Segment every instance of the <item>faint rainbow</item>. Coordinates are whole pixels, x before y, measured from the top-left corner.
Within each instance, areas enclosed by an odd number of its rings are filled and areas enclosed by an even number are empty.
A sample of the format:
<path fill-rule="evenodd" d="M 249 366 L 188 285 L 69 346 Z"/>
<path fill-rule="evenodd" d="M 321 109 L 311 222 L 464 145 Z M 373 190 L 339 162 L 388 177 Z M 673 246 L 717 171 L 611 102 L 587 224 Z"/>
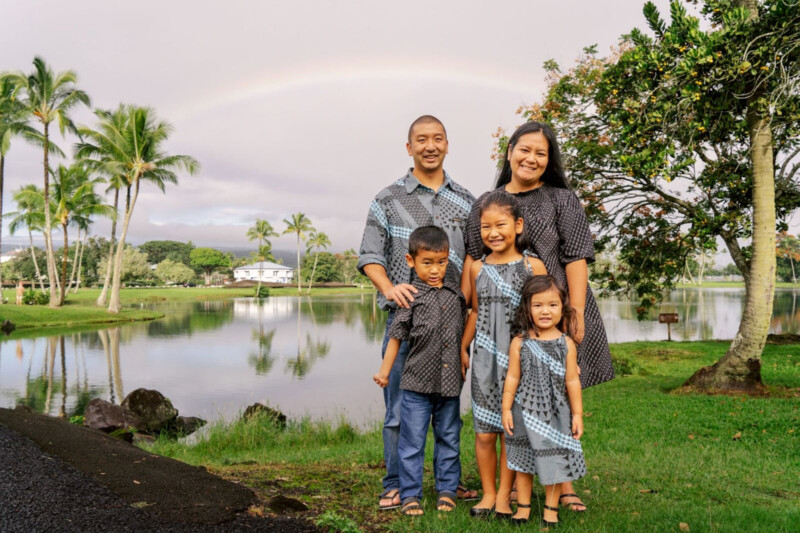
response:
<path fill-rule="evenodd" d="M 247 80 L 241 80 L 225 88 L 177 106 L 171 114 L 173 120 L 191 117 L 218 108 L 272 95 L 310 87 L 350 83 L 395 82 L 409 84 L 421 81 L 444 83 L 486 88 L 509 93 L 517 99 L 516 104 L 537 98 L 544 88 L 543 79 L 537 79 L 531 69 L 521 76 L 486 65 L 471 63 L 449 63 L 436 67 L 429 66 L 423 67 L 412 64 L 354 63 L 344 66 L 339 61 L 307 66 L 301 69 L 289 69 L 273 74 Z"/>

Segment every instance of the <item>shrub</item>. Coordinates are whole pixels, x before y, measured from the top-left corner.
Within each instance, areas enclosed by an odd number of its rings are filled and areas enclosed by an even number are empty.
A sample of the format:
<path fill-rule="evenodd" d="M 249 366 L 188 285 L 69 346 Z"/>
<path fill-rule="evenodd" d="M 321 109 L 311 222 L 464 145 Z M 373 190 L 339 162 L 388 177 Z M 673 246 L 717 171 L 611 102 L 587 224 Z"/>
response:
<path fill-rule="evenodd" d="M 264 286 L 259 287 L 261 288 L 257 287 L 254 289 L 255 297 L 260 298 L 265 298 L 269 297 L 270 292 L 268 287 Z"/>
<path fill-rule="evenodd" d="M 22 298 L 23 304 L 28 305 L 45 305 L 49 304 L 50 298 L 49 293 L 45 292 L 41 292 L 34 289 L 27 289 L 24 293 Z"/>

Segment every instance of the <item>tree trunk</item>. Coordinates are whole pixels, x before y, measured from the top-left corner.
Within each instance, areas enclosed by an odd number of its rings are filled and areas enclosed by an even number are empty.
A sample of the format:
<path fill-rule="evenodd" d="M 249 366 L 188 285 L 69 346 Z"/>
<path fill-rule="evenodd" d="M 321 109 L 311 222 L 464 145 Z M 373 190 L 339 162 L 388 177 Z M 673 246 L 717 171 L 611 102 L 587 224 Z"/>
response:
<path fill-rule="evenodd" d="M 121 306 L 120 298 L 121 274 L 124 246 L 131 216 L 138 196 L 139 184 L 139 176 L 135 176 L 134 181 L 134 192 L 132 197 L 126 208 L 121 234 L 116 249 L 110 296 L 109 301 L 108 312 L 113 313 L 119 313 Z"/>
<path fill-rule="evenodd" d="M 300 269 L 300 233 L 298 230 L 297 235 L 297 278 L 298 294 L 301 294 L 301 290 Z"/>
<path fill-rule="evenodd" d="M 75 243 L 76 247 L 73 257 L 73 263 L 69 278 L 67 285 L 67 291 L 71 290 L 74 284 L 78 262 L 80 247 L 82 238 L 81 235 L 81 228 L 79 227 Z"/>
<path fill-rule="evenodd" d="M 793 259 L 791 256 L 789 257 L 792 270 L 792 274 L 793 284 L 797 284 L 795 269 L 793 261 Z"/>
<path fill-rule="evenodd" d="M 101 292 L 96 301 L 96 306 L 105 306 L 113 268 L 111 260 L 115 252 L 115 245 L 116 225 L 118 213 L 119 188 L 115 188 L 114 203 L 114 216 L 112 220 L 111 235 L 111 240 L 109 246 L 109 252 L 105 277 Z"/>
<path fill-rule="evenodd" d="M 705 268 L 706 256 L 705 250 L 702 250 L 701 253 L 699 270 L 698 279 L 698 285 L 702 285 L 703 281 Z"/>
<path fill-rule="evenodd" d="M 687 386 L 706 391 L 716 390 L 757 392 L 763 389 L 761 378 L 761 357 L 768 333 L 773 305 L 776 265 L 774 156 L 771 130 L 768 119 L 757 111 L 757 102 L 761 95 L 761 91 L 755 91 L 748 101 L 747 117 L 750 135 L 750 153 L 753 181 L 753 223 L 752 256 L 746 290 L 746 301 L 739 329 L 726 354 L 713 366 L 701 368 L 686 382 Z M 751 20 L 757 16 L 754 0 L 740 0 L 736 3 L 750 8 Z"/>
<path fill-rule="evenodd" d="M 63 222 L 62 226 L 64 238 L 64 246 L 62 256 L 61 268 L 60 297 L 62 304 L 65 299 L 67 280 L 68 247 L 68 233 L 67 224 Z"/>
<path fill-rule="evenodd" d="M 29 227 L 28 231 L 31 249 L 32 259 L 34 264 L 35 270 L 36 275 L 40 285 L 42 292 L 45 292 L 44 284 L 38 264 L 38 260 L 36 258 L 35 247 L 33 242 L 32 233 Z M 31 289 L 35 284 L 36 283 L 31 283 Z"/>
<path fill-rule="evenodd" d="M 85 248 L 85 244 L 88 237 L 88 228 L 84 233 L 83 239 L 81 242 L 80 250 L 80 254 L 78 258 L 78 262 L 76 278 L 75 286 L 73 292 L 73 293 L 77 293 L 81 283 L 81 277 L 82 259 L 84 255 Z"/>
<path fill-rule="evenodd" d="M 310 294 L 311 287 L 313 283 L 315 276 L 315 272 L 317 264 L 319 252 L 317 252 L 312 270 L 312 273 L 311 278 L 309 282 L 308 291 Z"/>
<path fill-rule="evenodd" d="M 54 308 L 60 307 L 59 293 L 57 290 L 57 272 L 55 262 L 55 257 L 52 243 L 50 210 L 49 169 L 49 137 L 48 124 L 44 123 L 44 133 L 43 137 L 44 141 L 44 156 L 43 160 L 44 172 L 44 208 L 45 222 L 44 233 L 46 257 L 47 269 L 50 297 L 49 307 Z"/>

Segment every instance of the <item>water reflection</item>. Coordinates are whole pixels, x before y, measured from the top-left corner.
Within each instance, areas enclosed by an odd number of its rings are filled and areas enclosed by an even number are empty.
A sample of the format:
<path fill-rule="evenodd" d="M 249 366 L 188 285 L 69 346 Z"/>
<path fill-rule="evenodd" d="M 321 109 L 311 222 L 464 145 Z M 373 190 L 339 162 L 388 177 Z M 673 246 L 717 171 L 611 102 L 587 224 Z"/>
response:
<path fill-rule="evenodd" d="M 233 416 L 255 401 L 268 403 L 293 416 L 335 416 L 343 413 L 354 423 L 377 420 L 382 414 L 382 395 L 370 379 L 377 367 L 387 314 L 378 309 L 373 294 L 323 297 L 274 297 L 259 301 L 247 298 L 193 303 L 163 303 L 151 305 L 168 314 L 157 321 L 37 338 L 9 338 L 0 343 L 0 407 L 11 407 L 22 403 L 49 414 L 67 417 L 80 412 L 91 398 L 98 397 L 119 404 L 128 392 L 140 387 L 157 389 L 169 397 L 182 414 L 210 419 Z M 611 342 L 666 339 L 666 326 L 656 322 L 658 312 L 678 312 L 681 321 L 672 327 L 673 340 L 732 339 L 738 325 L 745 292 L 737 289 L 685 289 L 674 292 L 648 322 L 637 321 L 634 303 L 600 299 L 599 303 Z M 800 291 L 778 290 L 771 330 L 777 333 L 800 333 Z"/>

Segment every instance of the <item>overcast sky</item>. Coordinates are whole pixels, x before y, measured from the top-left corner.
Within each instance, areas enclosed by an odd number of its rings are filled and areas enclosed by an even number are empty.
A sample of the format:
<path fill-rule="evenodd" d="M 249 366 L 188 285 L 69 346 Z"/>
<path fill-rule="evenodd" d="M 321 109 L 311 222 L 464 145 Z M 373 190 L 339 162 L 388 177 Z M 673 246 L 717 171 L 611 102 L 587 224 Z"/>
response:
<path fill-rule="evenodd" d="M 493 179 L 492 136 L 499 126 L 512 131 L 522 120 L 514 113 L 520 105 L 539 101 L 544 89 L 543 61 L 553 58 L 568 69 L 584 46 L 597 44 L 602 55 L 633 27 L 645 28 L 641 0 L 588 0 L 479 2 L 451 1 L 308 1 L 296 2 L 138 0 L 134 2 L 5 0 L 0 15 L 0 70 L 32 71 L 32 57 L 40 54 L 55 71 L 73 69 L 78 75 L 78 86 L 90 95 L 94 108 L 115 108 L 120 102 L 151 106 L 176 128 L 166 147 L 170 153 L 192 155 L 203 165 L 198 176 L 184 175 L 163 194 L 153 187 L 143 187 L 131 225 L 129 242 L 170 239 L 222 247 L 249 247 L 245 234 L 256 218 L 268 219 L 280 233 L 289 214 L 303 211 L 318 229 L 330 235 L 333 252 L 358 247 L 370 200 L 379 190 L 404 174 L 412 162 L 405 149 L 408 124 L 421 114 L 433 114 L 445 122 L 451 147 L 444 168 L 477 196 L 489 188 Z M 14 210 L 11 192 L 26 183 L 42 184 L 40 152 L 16 141 L 6 161 L 5 211 Z M 93 114 L 84 109 L 74 114 L 78 123 L 93 125 Z M 292 236 L 272 240 L 275 249 L 294 248 Z M 94 234 L 107 235 L 110 225 L 101 219 L 91 228 Z M 55 141 L 68 152 L 76 139 L 56 136 Z M 668 19 L 668 1 L 656 0 L 657 4 Z M 5 224 L 3 242 L 10 242 Z"/>

